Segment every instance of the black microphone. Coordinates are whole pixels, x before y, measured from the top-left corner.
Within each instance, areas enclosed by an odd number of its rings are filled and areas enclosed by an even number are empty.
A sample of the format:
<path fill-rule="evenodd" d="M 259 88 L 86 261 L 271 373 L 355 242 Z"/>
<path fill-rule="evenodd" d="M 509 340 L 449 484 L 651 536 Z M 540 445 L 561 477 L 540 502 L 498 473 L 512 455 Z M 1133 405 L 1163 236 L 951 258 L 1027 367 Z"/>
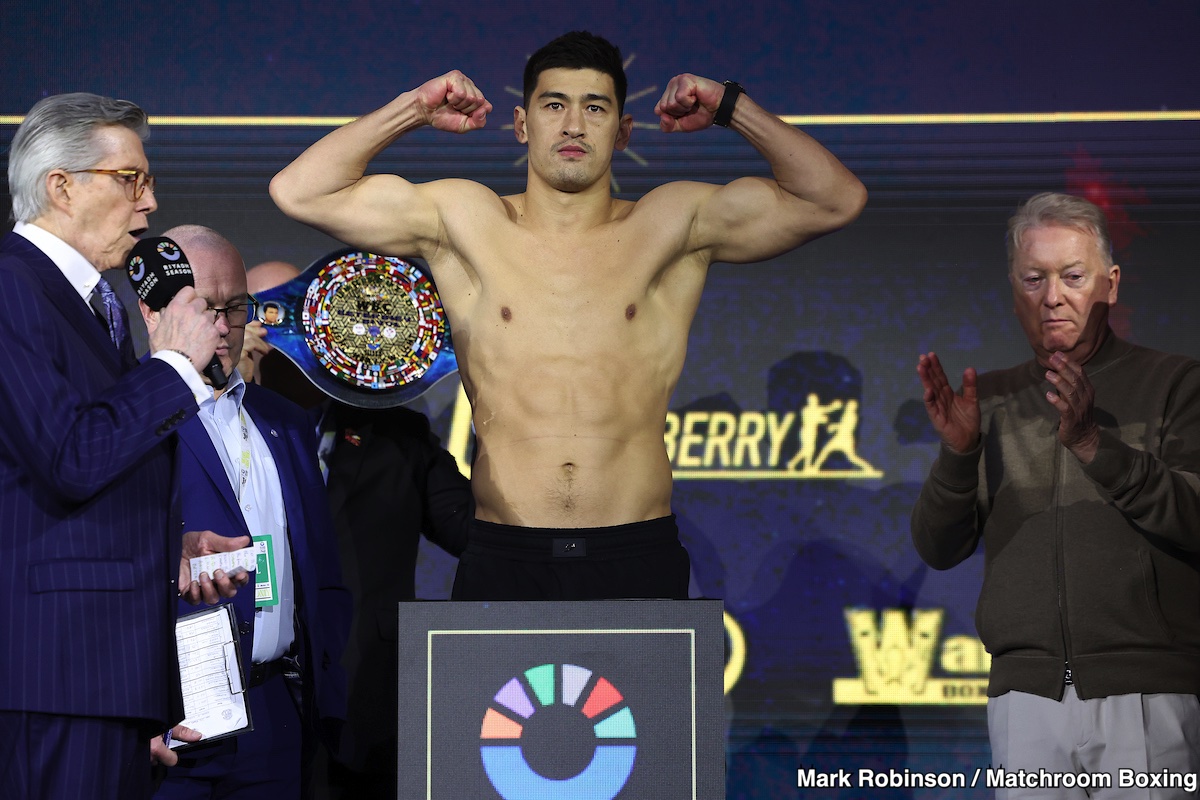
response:
<path fill-rule="evenodd" d="M 139 297 L 152 311 L 160 311 L 184 286 L 194 286 L 194 275 L 188 259 L 176 242 L 166 237 L 142 239 L 135 244 L 128 257 L 127 268 L 131 284 Z M 228 382 L 218 358 L 214 353 L 211 361 L 203 371 L 216 389 L 223 389 Z"/>

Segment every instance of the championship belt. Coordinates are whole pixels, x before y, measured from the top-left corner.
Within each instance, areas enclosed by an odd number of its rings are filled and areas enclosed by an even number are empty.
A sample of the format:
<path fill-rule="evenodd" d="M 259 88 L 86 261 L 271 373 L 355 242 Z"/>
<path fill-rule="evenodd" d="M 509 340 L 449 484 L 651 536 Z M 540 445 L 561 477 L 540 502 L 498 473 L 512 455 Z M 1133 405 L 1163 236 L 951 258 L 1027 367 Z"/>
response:
<path fill-rule="evenodd" d="M 285 284 L 257 293 L 257 319 L 264 325 L 266 342 L 287 356 L 317 388 L 339 401 L 362 408 L 387 408 L 411 401 L 457 368 L 447 317 L 431 278 L 418 266 L 403 259 L 347 248 L 315 261 L 300 276 Z"/>

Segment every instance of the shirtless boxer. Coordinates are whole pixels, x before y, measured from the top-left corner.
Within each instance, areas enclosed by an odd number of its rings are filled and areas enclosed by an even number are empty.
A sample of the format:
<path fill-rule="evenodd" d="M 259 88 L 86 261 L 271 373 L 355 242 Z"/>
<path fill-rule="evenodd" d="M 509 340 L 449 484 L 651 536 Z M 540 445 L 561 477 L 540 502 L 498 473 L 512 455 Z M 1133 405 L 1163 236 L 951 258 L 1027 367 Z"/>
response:
<path fill-rule="evenodd" d="M 514 108 L 515 138 L 528 147 L 527 191 L 504 198 L 472 180 L 446 179 L 417 185 L 393 174 L 363 176 L 371 159 L 401 136 L 425 125 L 460 134 L 482 128 L 492 106 L 472 81 L 457 70 L 438 77 L 321 139 L 273 179 L 271 195 L 285 213 L 348 243 L 379 253 L 421 257 L 428 263 L 449 317 L 463 385 L 472 404 L 477 450 L 472 472 L 477 518 L 455 582 L 455 599 L 564 599 L 687 596 L 689 566 L 671 514 L 672 469 L 664 445 L 664 420 L 685 356 L 688 332 L 711 262 L 750 263 L 769 259 L 852 222 L 864 206 L 863 184 L 819 143 L 765 111 L 737 88 L 685 73 L 672 79 L 655 109 L 663 132 L 695 132 L 722 123 L 744 136 L 769 161 L 775 180 L 751 176 L 720 186 L 689 182 L 666 183 L 634 202 L 611 197 L 611 155 L 628 144 L 634 121 L 622 111 L 627 84 L 619 51 L 605 40 L 577 31 L 549 43 L 531 57 L 525 69 L 523 106 Z"/>

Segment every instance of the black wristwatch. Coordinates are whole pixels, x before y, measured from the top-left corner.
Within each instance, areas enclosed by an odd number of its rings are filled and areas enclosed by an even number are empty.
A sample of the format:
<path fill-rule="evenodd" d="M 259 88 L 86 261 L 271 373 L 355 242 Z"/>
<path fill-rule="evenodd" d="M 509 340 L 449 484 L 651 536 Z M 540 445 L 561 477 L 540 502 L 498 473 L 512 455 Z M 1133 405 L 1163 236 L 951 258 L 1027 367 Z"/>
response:
<path fill-rule="evenodd" d="M 724 82 L 725 91 L 718 108 L 714 115 L 713 124 L 723 127 L 728 127 L 731 121 L 734 107 L 739 96 L 744 93 L 743 87 L 735 81 L 728 80 Z"/>

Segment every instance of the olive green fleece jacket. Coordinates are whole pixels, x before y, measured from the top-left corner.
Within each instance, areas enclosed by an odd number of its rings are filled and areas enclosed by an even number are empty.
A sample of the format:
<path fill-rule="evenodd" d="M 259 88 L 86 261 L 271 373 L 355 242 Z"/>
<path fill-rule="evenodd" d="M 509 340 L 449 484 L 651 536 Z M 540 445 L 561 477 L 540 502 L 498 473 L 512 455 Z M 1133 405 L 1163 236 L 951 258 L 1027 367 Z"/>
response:
<path fill-rule="evenodd" d="M 975 617 L 979 635 L 993 658 L 987 694 L 994 697 L 1016 690 L 1061 700 L 1068 665 L 1078 694 L 1083 699 L 1130 693 L 1200 693 L 1200 361 L 1137 347 L 1110 334 L 1084 369 L 1095 390 L 1094 419 L 1101 429 L 1099 449 L 1092 463 L 1084 466 L 1057 440 L 1059 413 L 1044 397 L 1051 386 L 1037 361 L 978 376 L 982 441 L 973 451 L 958 455 L 943 445 L 913 511 L 910 531 L 921 558 L 935 569 L 949 569 L 972 554 L 983 537 L 986 568 Z"/>

